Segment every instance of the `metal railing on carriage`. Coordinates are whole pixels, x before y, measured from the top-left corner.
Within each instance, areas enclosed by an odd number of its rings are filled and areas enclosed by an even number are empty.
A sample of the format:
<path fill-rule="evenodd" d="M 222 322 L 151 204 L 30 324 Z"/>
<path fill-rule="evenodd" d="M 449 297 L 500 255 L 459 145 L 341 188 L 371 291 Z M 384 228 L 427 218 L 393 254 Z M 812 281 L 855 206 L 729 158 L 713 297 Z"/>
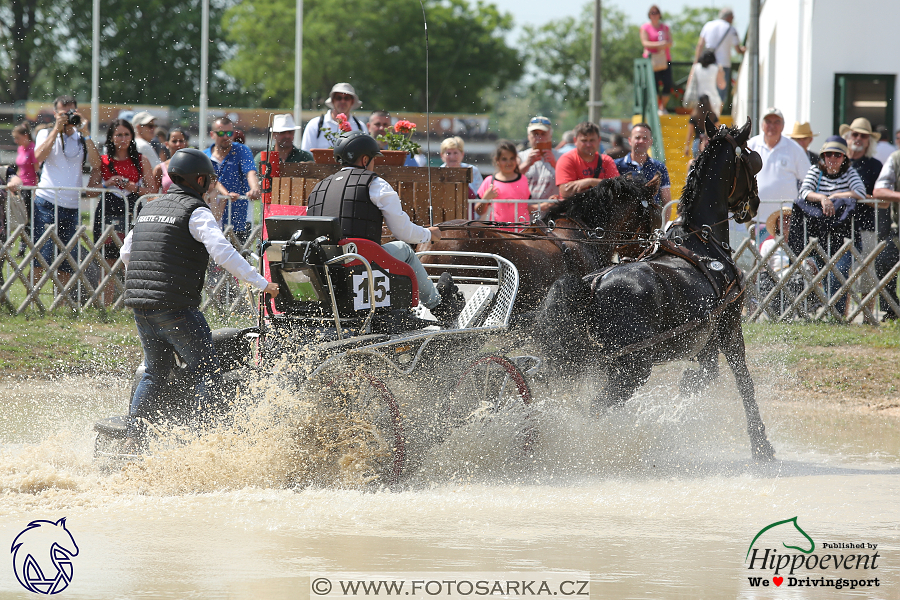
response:
<path fill-rule="evenodd" d="M 12 192 L 3 184 L 0 191 L 3 198 L 2 225 L 0 235 L 0 304 L 10 313 L 21 314 L 30 309 L 43 313 L 65 307 L 79 311 L 91 305 L 101 310 L 116 310 L 124 308 L 124 264 L 121 259 L 106 261 L 106 243 L 97 243 L 93 238 L 93 224 L 99 199 L 114 192 L 105 188 L 71 187 L 44 187 L 40 190 L 54 193 L 54 222 L 58 222 L 58 198 L 61 191 L 76 191 L 79 196 L 79 223 L 71 240 L 64 244 L 58 235 L 56 224 L 48 225 L 38 240 L 32 240 L 34 207 L 36 186 L 22 186 L 22 190 L 31 191 L 30 211 L 26 210 L 20 193 Z M 212 277 L 208 278 L 201 309 L 213 308 L 228 313 L 248 310 L 250 300 L 246 289 L 225 271 L 223 276 L 211 260 Z M 224 230 L 225 236 L 246 259 L 255 259 L 254 250 L 262 229 L 262 217 L 251 200 L 248 215 L 251 225 L 248 236 L 242 241 L 229 224 Z M 124 240 L 115 231 L 115 223 L 103 225 L 99 240 L 110 240 L 120 249 Z M 248 198 L 219 197 L 227 202 L 225 215 L 230 223 L 233 201 Z M 65 263 L 73 270 L 66 284 L 60 276 L 60 267 Z M 48 262 L 39 251 L 47 243 L 51 244 L 52 260 Z M 104 290 L 111 284 L 115 298 L 108 304 L 104 302 Z M 162 194 L 149 194 L 140 197 L 136 202 L 138 206 Z M 107 202 L 99 202 L 101 223 L 105 223 Z M 133 214 L 126 210 L 124 230 L 130 230 Z M 51 294 L 49 304 L 40 296 L 49 287 Z M 39 279 L 35 279 L 34 264 L 44 271 Z"/>
<path fill-rule="evenodd" d="M 900 307 L 888 293 L 889 286 L 896 286 L 900 265 L 899 259 L 881 279 L 874 270 L 874 262 L 891 240 L 900 247 L 897 232 L 893 229 L 890 240 L 881 240 L 864 256 L 857 247 L 855 218 L 853 214 L 850 225 L 851 236 L 836 248 L 823 244 L 816 238 L 808 238 L 805 220 L 803 238 L 809 241 L 799 254 L 794 253 L 783 236 L 775 237 L 773 246 L 763 255 L 760 248 L 764 240 L 758 234 L 760 223 L 753 223 L 744 235 L 740 232 L 729 241 L 734 245 L 735 262 L 743 268 L 746 276 L 749 302 L 744 317 L 749 321 L 834 320 L 851 323 L 861 316 L 865 322 L 875 324 L 880 322 L 880 315 L 889 309 L 900 316 Z M 664 229 L 676 216 L 677 199 L 663 206 L 661 213 Z M 768 263 L 779 252 L 783 252 L 788 260 L 788 266 L 776 271 Z M 847 253 L 852 260 L 849 272 L 846 276 L 836 266 Z M 845 314 L 839 314 L 834 306 L 846 295 L 849 309 Z M 875 231 L 879 231 L 879 210 L 874 210 Z M 879 202 L 870 198 L 857 203 L 876 206 Z M 823 266 L 812 268 L 808 262 L 817 258 Z M 833 275 L 838 287 L 831 287 L 829 275 Z M 792 202 L 783 202 L 779 209 L 792 207 Z M 802 288 L 796 288 L 801 281 Z"/>

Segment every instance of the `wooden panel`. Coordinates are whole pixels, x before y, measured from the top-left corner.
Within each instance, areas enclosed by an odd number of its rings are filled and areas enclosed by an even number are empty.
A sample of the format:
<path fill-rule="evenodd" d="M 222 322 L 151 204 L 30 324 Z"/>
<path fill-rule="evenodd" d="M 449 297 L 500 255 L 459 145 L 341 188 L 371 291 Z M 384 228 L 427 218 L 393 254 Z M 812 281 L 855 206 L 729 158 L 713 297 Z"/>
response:
<path fill-rule="evenodd" d="M 303 177 L 320 180 L 338 171 L 340 167 L 334 164 L 307 163 L 290 163 L 282 166 L 281 173 L 282 177 Z M 410 167 L 375 165 L 374 172 L 388 181 L 399 181 L 428 182 L 429 169 L 425 167 Z M 457 168 L 431 168 L 431 182 L 436 183 L 462 182 L 471 183 L 471 169 Z"/>

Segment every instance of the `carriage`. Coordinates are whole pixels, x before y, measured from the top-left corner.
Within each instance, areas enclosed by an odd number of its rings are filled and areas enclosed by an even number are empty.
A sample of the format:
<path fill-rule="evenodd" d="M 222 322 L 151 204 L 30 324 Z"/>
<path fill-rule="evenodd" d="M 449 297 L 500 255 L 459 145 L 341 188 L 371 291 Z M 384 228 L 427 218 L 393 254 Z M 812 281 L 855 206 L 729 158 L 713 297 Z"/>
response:
<path fill-rule="evenodd" d="M 455 323 L 441 325 L 418 306 L 418 288 L 412 268 L 389 255 L 378 244 L 364 239 L 343 239 L 338 219 L 329 217 L 282 216 L 266 218 L 266 238 L 261 246 L 265 272 L 282 290 L 277 298 L 263 298 L 256 327 L 215 330 L 212 336 L 224 375 L 225 396 L 235 398 L 250 377 L 270 377 L 296 395 L 311 398 L 325 414 L 363 424 L 357 445 L 369 446 L 376 458 L 369 464 L 368 480 L 393 485 L 415 466 L 429 447 L 444 441 L 454 429 L 477 418 L 509 411 L 523 413 L 532 398 L 526 376 L 540 368 L 540 360 L 530 356 L 509 357 L 499 352 L 485 352 L 508 328 L 519 283 L 518 269 L 506 259 L 491 253 L 418 252 L 421 258 L 454 254 L 454 265 L 426 265 L 433 280 L 449 269 L 468 301 Z M 196 409 L 184 400 L 187 382 L 177 361 L 168 380 L 167 391 L 154 408 L 160 422 L 186 422 Z M 95 458 L 107 464 L 136 458 L 121 452 L 126 419 L 120 415 L 96 423 Z M 534 445 L 534 432 L 525 424 L 512 436 L 515 454 L 525 456 Z M 143 374 L 143 364 L 136 373 L 132 390 Z"/>

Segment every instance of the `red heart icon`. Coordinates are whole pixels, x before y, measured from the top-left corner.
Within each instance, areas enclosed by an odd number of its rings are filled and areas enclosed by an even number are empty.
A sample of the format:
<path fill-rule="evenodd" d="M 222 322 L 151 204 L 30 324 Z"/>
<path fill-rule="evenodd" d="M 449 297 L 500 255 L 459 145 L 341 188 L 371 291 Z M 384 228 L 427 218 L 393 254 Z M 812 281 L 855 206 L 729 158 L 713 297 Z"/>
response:
<path fill-rule="evenodd" d="M 773 577 L 772 581 L 776 586 L 780 586 L 783 582 L 783 577 Z"/>

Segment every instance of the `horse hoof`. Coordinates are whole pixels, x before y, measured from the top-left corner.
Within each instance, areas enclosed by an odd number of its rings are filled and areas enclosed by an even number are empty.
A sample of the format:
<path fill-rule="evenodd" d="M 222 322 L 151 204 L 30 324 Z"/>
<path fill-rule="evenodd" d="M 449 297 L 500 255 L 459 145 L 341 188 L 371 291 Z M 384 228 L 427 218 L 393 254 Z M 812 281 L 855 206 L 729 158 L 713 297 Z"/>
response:
<path fill-rule="evenodd" d="M 753 458 L 758 461 L 772 461 L 775 457 L 775 451 L 772 445 L 766 440 L 764 439 L 752 445 Z"/>

